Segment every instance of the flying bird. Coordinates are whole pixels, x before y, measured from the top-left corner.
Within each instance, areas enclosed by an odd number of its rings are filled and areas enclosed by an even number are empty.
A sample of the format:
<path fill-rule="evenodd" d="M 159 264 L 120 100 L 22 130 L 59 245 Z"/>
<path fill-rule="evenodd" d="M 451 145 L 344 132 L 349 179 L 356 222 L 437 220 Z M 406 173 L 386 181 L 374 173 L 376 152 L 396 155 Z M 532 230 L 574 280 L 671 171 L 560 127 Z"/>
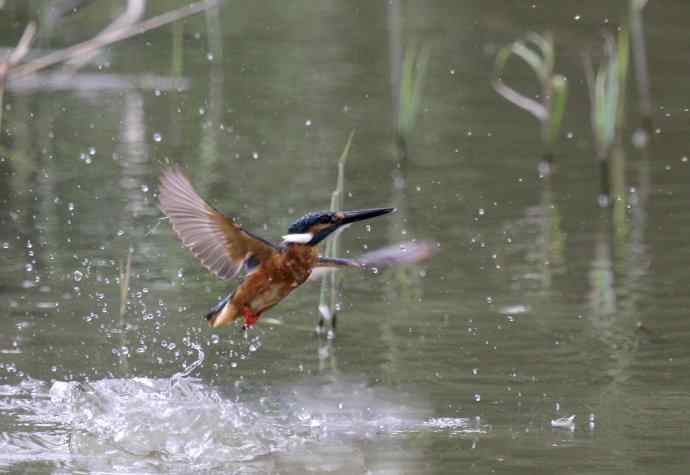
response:
<path fill-rule="evenodd" d="M 231 279 L 243 273 L 244 277 L 238 287 L 210 310 L 205 316 L 212 328 L 231 323 L 240 317 L 244 317 L 243 329 L 253 326 L 263 313 L 274 306 L 307 280 L 314 271 L 332 270 L 345 267 L 364 268 L 373 266 L 417 261 L 430 255 L 432 251 L 430 243 L 403 243 L 399 246 L 386 248 L 363 255 L 359 259 L 327 258 L 319 254 L 319 244 L 339 229 L 349 224 L 394 212 L 395 208 L 378 208 L 350 211 L 332 211 L 310 212 L 291 224 L 280 245 L 276 245 L 248 231 L 231 219 L 209 205 L 195 192 L 191 183 L 179 166 L 163 170 L 160 181 L 159 196 L 160 209 L 169 217 L 173 228 L 180 240 L 210 272 L 223 279 Z"/>

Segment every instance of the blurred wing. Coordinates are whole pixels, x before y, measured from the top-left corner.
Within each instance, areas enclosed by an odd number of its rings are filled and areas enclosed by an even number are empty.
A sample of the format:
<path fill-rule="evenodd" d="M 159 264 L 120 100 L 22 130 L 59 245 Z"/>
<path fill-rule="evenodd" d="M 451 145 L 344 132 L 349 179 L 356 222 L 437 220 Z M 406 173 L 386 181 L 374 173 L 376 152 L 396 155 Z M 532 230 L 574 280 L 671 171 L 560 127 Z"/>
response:
<path fill-rule="evenodd" d="M 274 245 L 246 231 L 219 212 L 208 205 L 195 191 L 179 166 L 163 170 L 161 178 L 159 197 L 160 208 L 170 219 L 173 228 L 182 242 L 199 260 L 207 269 L 219 277 L 225 279 L 233 278 L 245 264 L 257 265 L 270 257 L 277 249 Z"/>
<path fill-rule="evenodd" d="M 361 266 L 370 268 L 374 267 L 404 264 L 412 264 L 430 258 L 435 252 L 438 247 L 438 243 L 427 241 L 406 241 L 398 244 L 385 247 L 365 254 L 359 257 L 357 261 Z"/>
<path fill-rule="evenodd" d="M 359 268 L 368 268 L 372 269 L 384 266 L 403 264 L 413 264 L 433 256 L 438 245 L 429 241 L 408 241 L 385 247 L 365 254 L 356 259 L 334 258 L 319 257 L 310 277 L 310 280 L 319 279 L 338 269 L 350 267 Z"/>

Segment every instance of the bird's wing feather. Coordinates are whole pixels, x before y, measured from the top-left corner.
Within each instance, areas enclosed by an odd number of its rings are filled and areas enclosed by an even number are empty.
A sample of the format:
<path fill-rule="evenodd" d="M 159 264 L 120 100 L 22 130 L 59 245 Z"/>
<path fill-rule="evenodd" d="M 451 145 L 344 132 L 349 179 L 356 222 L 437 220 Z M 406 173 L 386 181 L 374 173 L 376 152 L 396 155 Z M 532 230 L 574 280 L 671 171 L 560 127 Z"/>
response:
<path fill-rule="evenodd" d="M 346 268 L 357 268 L 362 266 L 357 260 L 342 258 L 330 258 L 319 256 L 311 273 L 308 280 L 312 282 L 319 280 L 339 269 Z"/>
<path fill-rule="evenodd" d="M 242 268 L 243 264 L 249 260 L 262 262 L 270 257 L 277 249 L 273 244 L 243 229 L 221 213 L 209 206 L 194 190 L 190 182 L 179 166 L 162 171 L 159 198 L 160 209 L 170 218 L 173 228 L 184 245 L 189 248 L 205 267 L 220 278 L 227 279 L 234 277 Z"/>
<path fill-rule="evenodd" d="M 395 245 L 389 246 L 363 254 L 356 259 L 319 257 L 310 276 L 310 280 L 314 280 L 322 278 L 332 272 L 339 269 L 351 267 L 356 268 L 372 269 L 385 266 L 401 264 L 412 264 L 426 259 L 432 256 L 435 252 L 438 244 L 428 241 L 408 241 Z"/>
<path fill-rule="evenodd" d="M 362 264 L 358 260 L 342 258 L 330 258 L 319 256 L 316 262 L 315 267 L 333 268 L 352 267 L 362 267 Z"/>

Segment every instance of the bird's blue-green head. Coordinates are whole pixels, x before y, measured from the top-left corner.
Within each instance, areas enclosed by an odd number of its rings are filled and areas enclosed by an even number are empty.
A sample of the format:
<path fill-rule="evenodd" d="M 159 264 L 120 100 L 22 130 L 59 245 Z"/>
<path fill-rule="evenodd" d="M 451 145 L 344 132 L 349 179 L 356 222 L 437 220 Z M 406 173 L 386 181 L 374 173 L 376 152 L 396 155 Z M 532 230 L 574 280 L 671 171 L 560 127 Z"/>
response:
<path fill-rule="evenodd" d="M 395 211 L 395 208 L 376 208 L 371 209 L 348 211 L 332 211 L 312 212 L 303 216 L 290 225 L 288 229 L 288 234 L 284 235 L 283 239 L 285 243 L 299 244 L 313 246 L 318 244 L 341 227 L 355 222 L 364 220 L 390 213 Z"/>

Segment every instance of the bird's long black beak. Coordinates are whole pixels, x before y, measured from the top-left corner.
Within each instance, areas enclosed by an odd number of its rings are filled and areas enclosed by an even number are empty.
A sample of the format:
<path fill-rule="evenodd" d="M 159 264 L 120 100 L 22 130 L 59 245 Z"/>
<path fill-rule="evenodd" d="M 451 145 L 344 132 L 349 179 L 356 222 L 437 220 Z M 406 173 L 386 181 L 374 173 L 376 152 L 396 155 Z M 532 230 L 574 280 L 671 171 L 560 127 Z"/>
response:
<path fill-rule="evenodd" d="M 372 209 L 358 210 L 342 212 L 344 217 L 333 224 L 338 227 L 343 225 L 384 215 L 395 211 L 395 208 L 374 208 Z"/>
<path fill-rule="evenodd" d="M 380 216 L 396 211 L 396 208 L 372 208 L 374 209 L 355 210 L 336 213 L 336 220 L 327 227 L 322 229 L 317 233 L 314 236 L 308 245 L 316 245 L 341 227 L 352 223 Z"/>

